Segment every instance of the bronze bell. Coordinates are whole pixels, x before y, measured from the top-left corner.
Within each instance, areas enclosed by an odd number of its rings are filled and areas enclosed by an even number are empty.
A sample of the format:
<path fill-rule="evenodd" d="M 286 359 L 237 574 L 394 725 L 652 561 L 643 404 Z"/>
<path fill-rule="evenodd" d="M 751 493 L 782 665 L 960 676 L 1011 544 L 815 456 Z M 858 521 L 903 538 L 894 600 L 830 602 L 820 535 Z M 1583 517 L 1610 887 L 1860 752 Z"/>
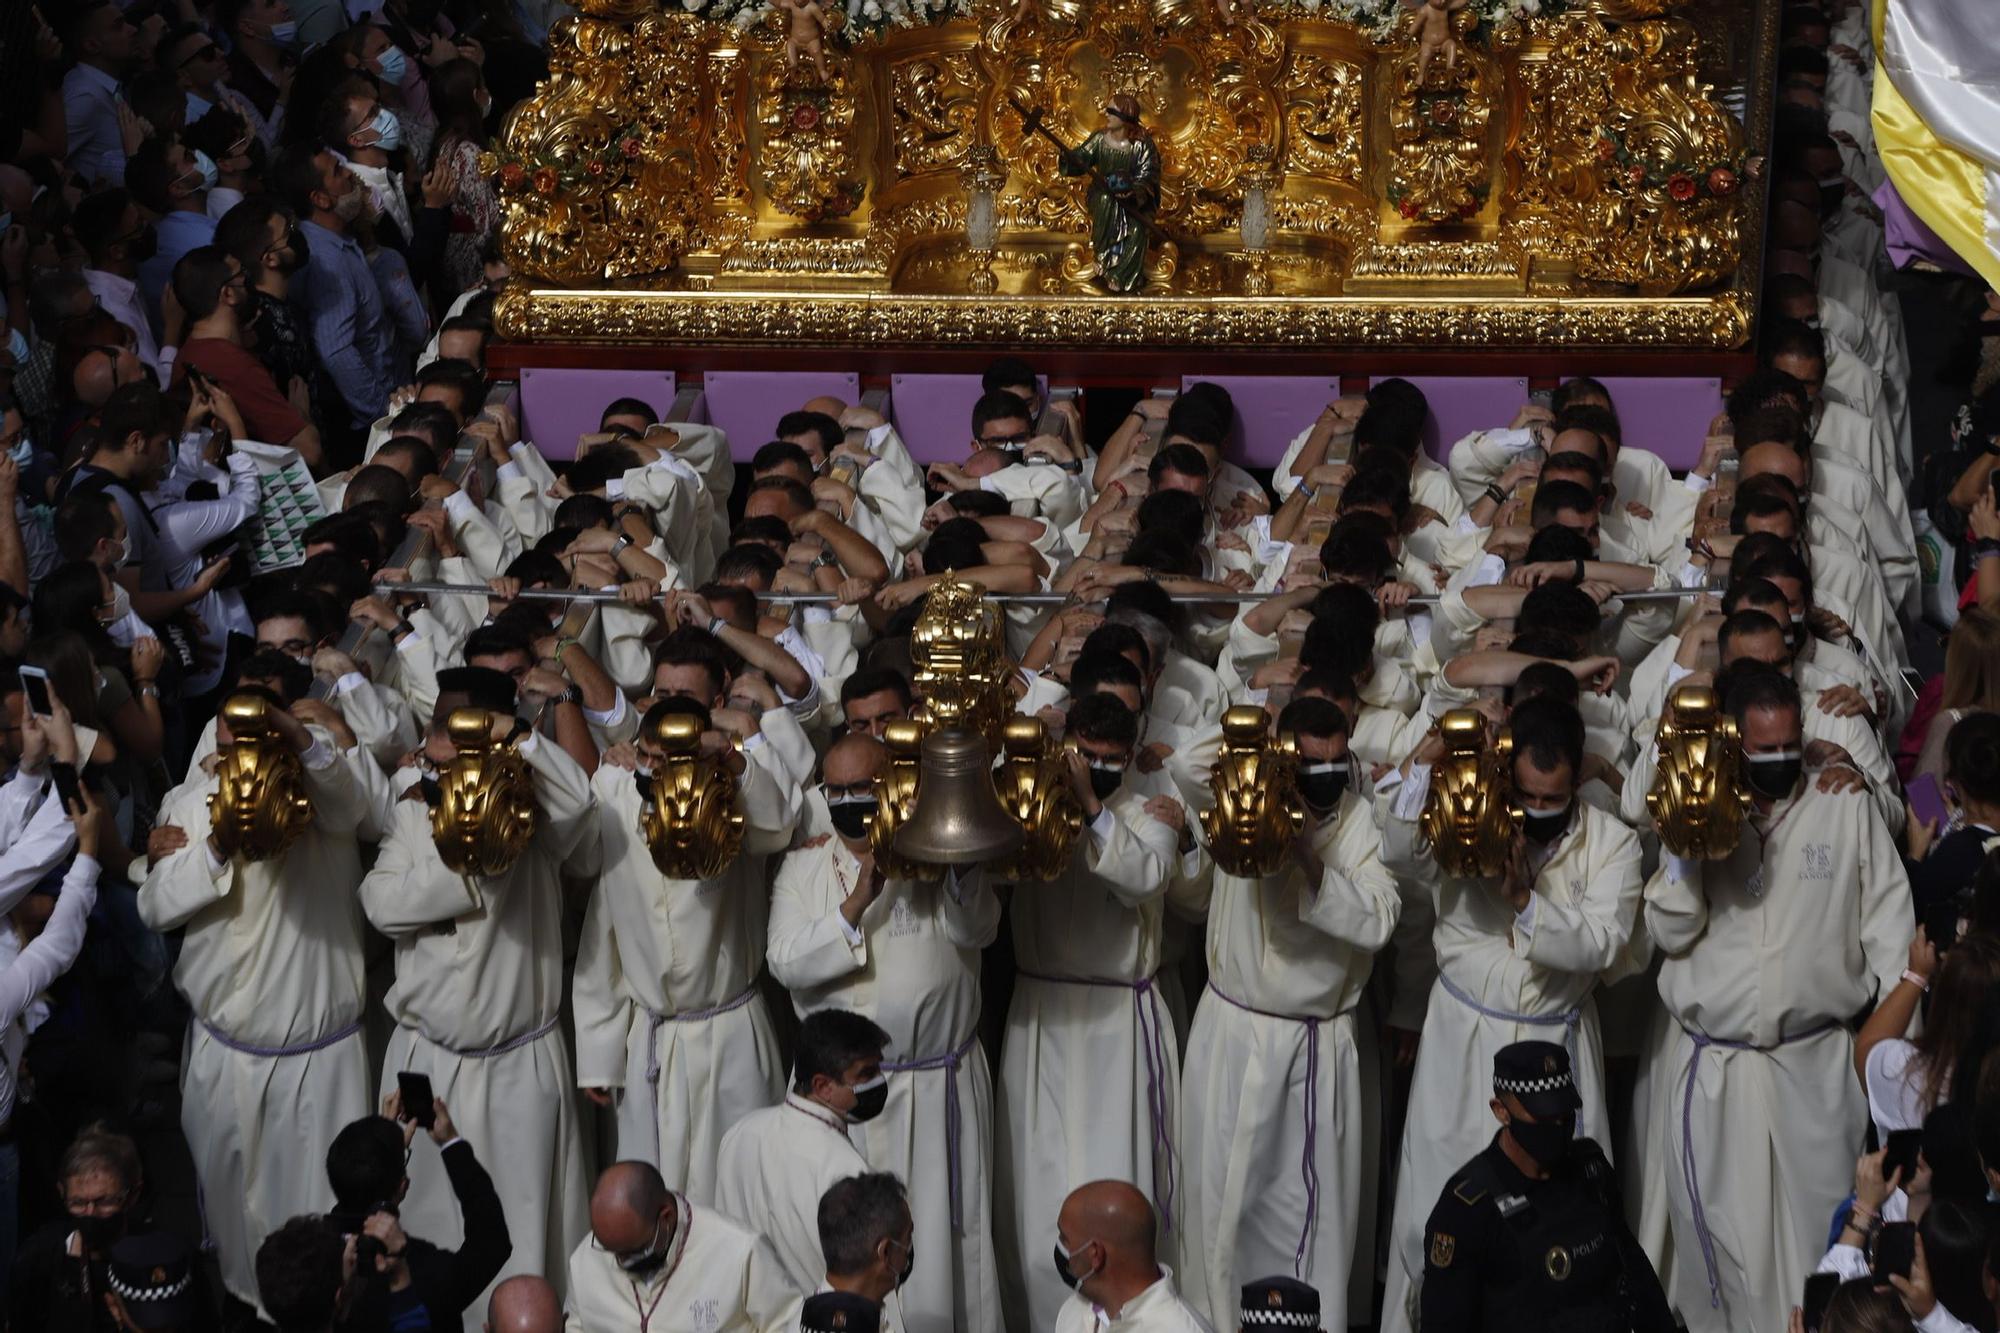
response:
<path fill-rule="evenodd" d="M 923 741 L 916 807 L 908 822 L 895 833 L 894 851 L 906 860 L 937 866 L 980 863 L 1005 858 L 1019 850 L 1025 838 L 1021 827 L 1001 806 L 995 789 L 990 759 L 984 738 L 969 730 L 932 731 Z"/>

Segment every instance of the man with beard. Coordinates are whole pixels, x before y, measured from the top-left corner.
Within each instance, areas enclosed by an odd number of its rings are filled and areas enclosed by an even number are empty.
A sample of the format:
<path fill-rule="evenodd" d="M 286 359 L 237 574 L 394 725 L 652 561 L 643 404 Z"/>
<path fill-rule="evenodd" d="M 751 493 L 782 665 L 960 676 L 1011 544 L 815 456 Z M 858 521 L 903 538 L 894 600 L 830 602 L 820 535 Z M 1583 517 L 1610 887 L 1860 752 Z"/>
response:
<path fill-rule="evenodd" d="M 228 393 L 241 414 L 251 440 L 291 447 L 315 470 L 322 460 L 319 433 L 282 391 L 264 365 L 245 348 L 245 336 L 259 308 L 251 292 L 249 274 L 237 258 L 214 246 L 201 246 L 186 253 L 173 270 L 173 291 L 189 321 L 174 370 L 174 382 L 196 373 Z"/>

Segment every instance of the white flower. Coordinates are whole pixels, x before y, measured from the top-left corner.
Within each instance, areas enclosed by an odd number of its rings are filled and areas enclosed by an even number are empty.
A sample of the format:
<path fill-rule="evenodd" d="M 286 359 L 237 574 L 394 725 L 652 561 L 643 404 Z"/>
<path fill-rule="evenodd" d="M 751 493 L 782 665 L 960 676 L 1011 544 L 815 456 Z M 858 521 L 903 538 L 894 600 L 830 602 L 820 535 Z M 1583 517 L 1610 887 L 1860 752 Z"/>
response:
<path fill-rule="evenodd" d="M 1540 13 L 1541 9 L 1540 0 L 1516 0 L 1515 10 L 1521 17 L 1531 17 Z"/>
<path fill-rule="evenodd" d="M 882 10 L 875 0 L 865 0 L 862 9 L 863 15 L 870 20 L 879 20 L 882 16 Z"/>

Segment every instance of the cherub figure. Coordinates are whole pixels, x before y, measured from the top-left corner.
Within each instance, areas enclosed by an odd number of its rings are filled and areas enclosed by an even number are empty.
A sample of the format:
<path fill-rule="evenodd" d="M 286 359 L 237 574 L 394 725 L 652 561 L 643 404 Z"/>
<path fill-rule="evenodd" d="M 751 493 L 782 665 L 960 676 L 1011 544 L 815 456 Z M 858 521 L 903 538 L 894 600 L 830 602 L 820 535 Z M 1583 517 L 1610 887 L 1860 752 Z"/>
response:
<path fill-rule="evenodd" d="M 1430 68 L 1434 56 L 1441 52 L 1444 57 L 1444 74 L 1447 80 L 1454 71 L 1458 45 L 1453 26 L 1453 16 L 1468 4 L 1470 0 L 1402 0 L 1405 8 L 1411 11 L 1409 21 L 1418 46 L 1417 86 L 1422 87 L 1428 85 Z"/>
<path fill-rule="evenodd" d="M 789 15 L 789 25 L 785 41 L 785 52 L 788 70 L 795 69 L 802 53 L 811 58 L 821 82 L 831 81 L 824 46 L 824 34 L 834 28 L 834 21 L 819 0 L 772 0 L 773 7 Z"/>

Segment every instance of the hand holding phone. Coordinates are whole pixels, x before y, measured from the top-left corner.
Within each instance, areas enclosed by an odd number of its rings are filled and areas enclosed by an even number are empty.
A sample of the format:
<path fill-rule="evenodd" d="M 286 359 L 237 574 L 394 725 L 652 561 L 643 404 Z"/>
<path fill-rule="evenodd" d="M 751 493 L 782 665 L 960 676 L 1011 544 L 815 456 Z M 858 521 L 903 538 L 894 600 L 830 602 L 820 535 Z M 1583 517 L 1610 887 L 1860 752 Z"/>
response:
<path fill-rule="evenodd" d="M 1917 1228 L 1915 1223 L 1905 1222 L 1884 1223 L 1877 1235 L 1874 1254 L 1873 1271 L 1876 1277 L 1885 1279 L 1893 1275 L 1908 1279 L 1914 1261 L 1917 1241 Z"/>
<path fill-rule="evenodd" d="M 1923 1131 L 1919 1128 L 1894 1131 L 1888 1135 L 1884 1147 L 1882 1173 L 1885 1180 L 1894 1180 L 1899 1187 L 1907 1188 L 1918 1168 L 1918 1158 L 1922 1145 Z"/>
<path fill-rule="evenodd" d="M 1921 774 L 1905 787 L 1906 796 L 1912 811 L 1921 822 L 1942 830 L 1948 821 L 1949 812 L 1936 777 L 1931 774 Z"/>
<path fill-rule="evenodd" d="M 427 1131 L 435 1124 L 434 1096 L 431 1083 L 427 1075 L 419 1072 L 405 1070 L 398 1072 L 397 1078 L 401 1099 L 401 1117 Z"/>
<path fill-rule="evenodd" d="M 1803 1325 L 1807 1333 L 1818 1333 L 1828 1304 L 1842 1282 L 1838 1273 L 1815 1273 L 1806 1278 L 1802 1304 Z"/>
<path fill-rule="evenodd" d="M 19 679 L 29 702 L 30 711 L 38 717 L 48 718 L 53 716 L 52 695 L 46 671 L 38 667 L 24 665 L 19 668 Z"/>
<path fill-rule="evenodd" d="M 77 769 L 70 763 L 56 762 L 51 764 L 51 775 L 63 809 L 72 816 L 80 818 L 88 813 L 88 806 L 85 802 Z"/>

